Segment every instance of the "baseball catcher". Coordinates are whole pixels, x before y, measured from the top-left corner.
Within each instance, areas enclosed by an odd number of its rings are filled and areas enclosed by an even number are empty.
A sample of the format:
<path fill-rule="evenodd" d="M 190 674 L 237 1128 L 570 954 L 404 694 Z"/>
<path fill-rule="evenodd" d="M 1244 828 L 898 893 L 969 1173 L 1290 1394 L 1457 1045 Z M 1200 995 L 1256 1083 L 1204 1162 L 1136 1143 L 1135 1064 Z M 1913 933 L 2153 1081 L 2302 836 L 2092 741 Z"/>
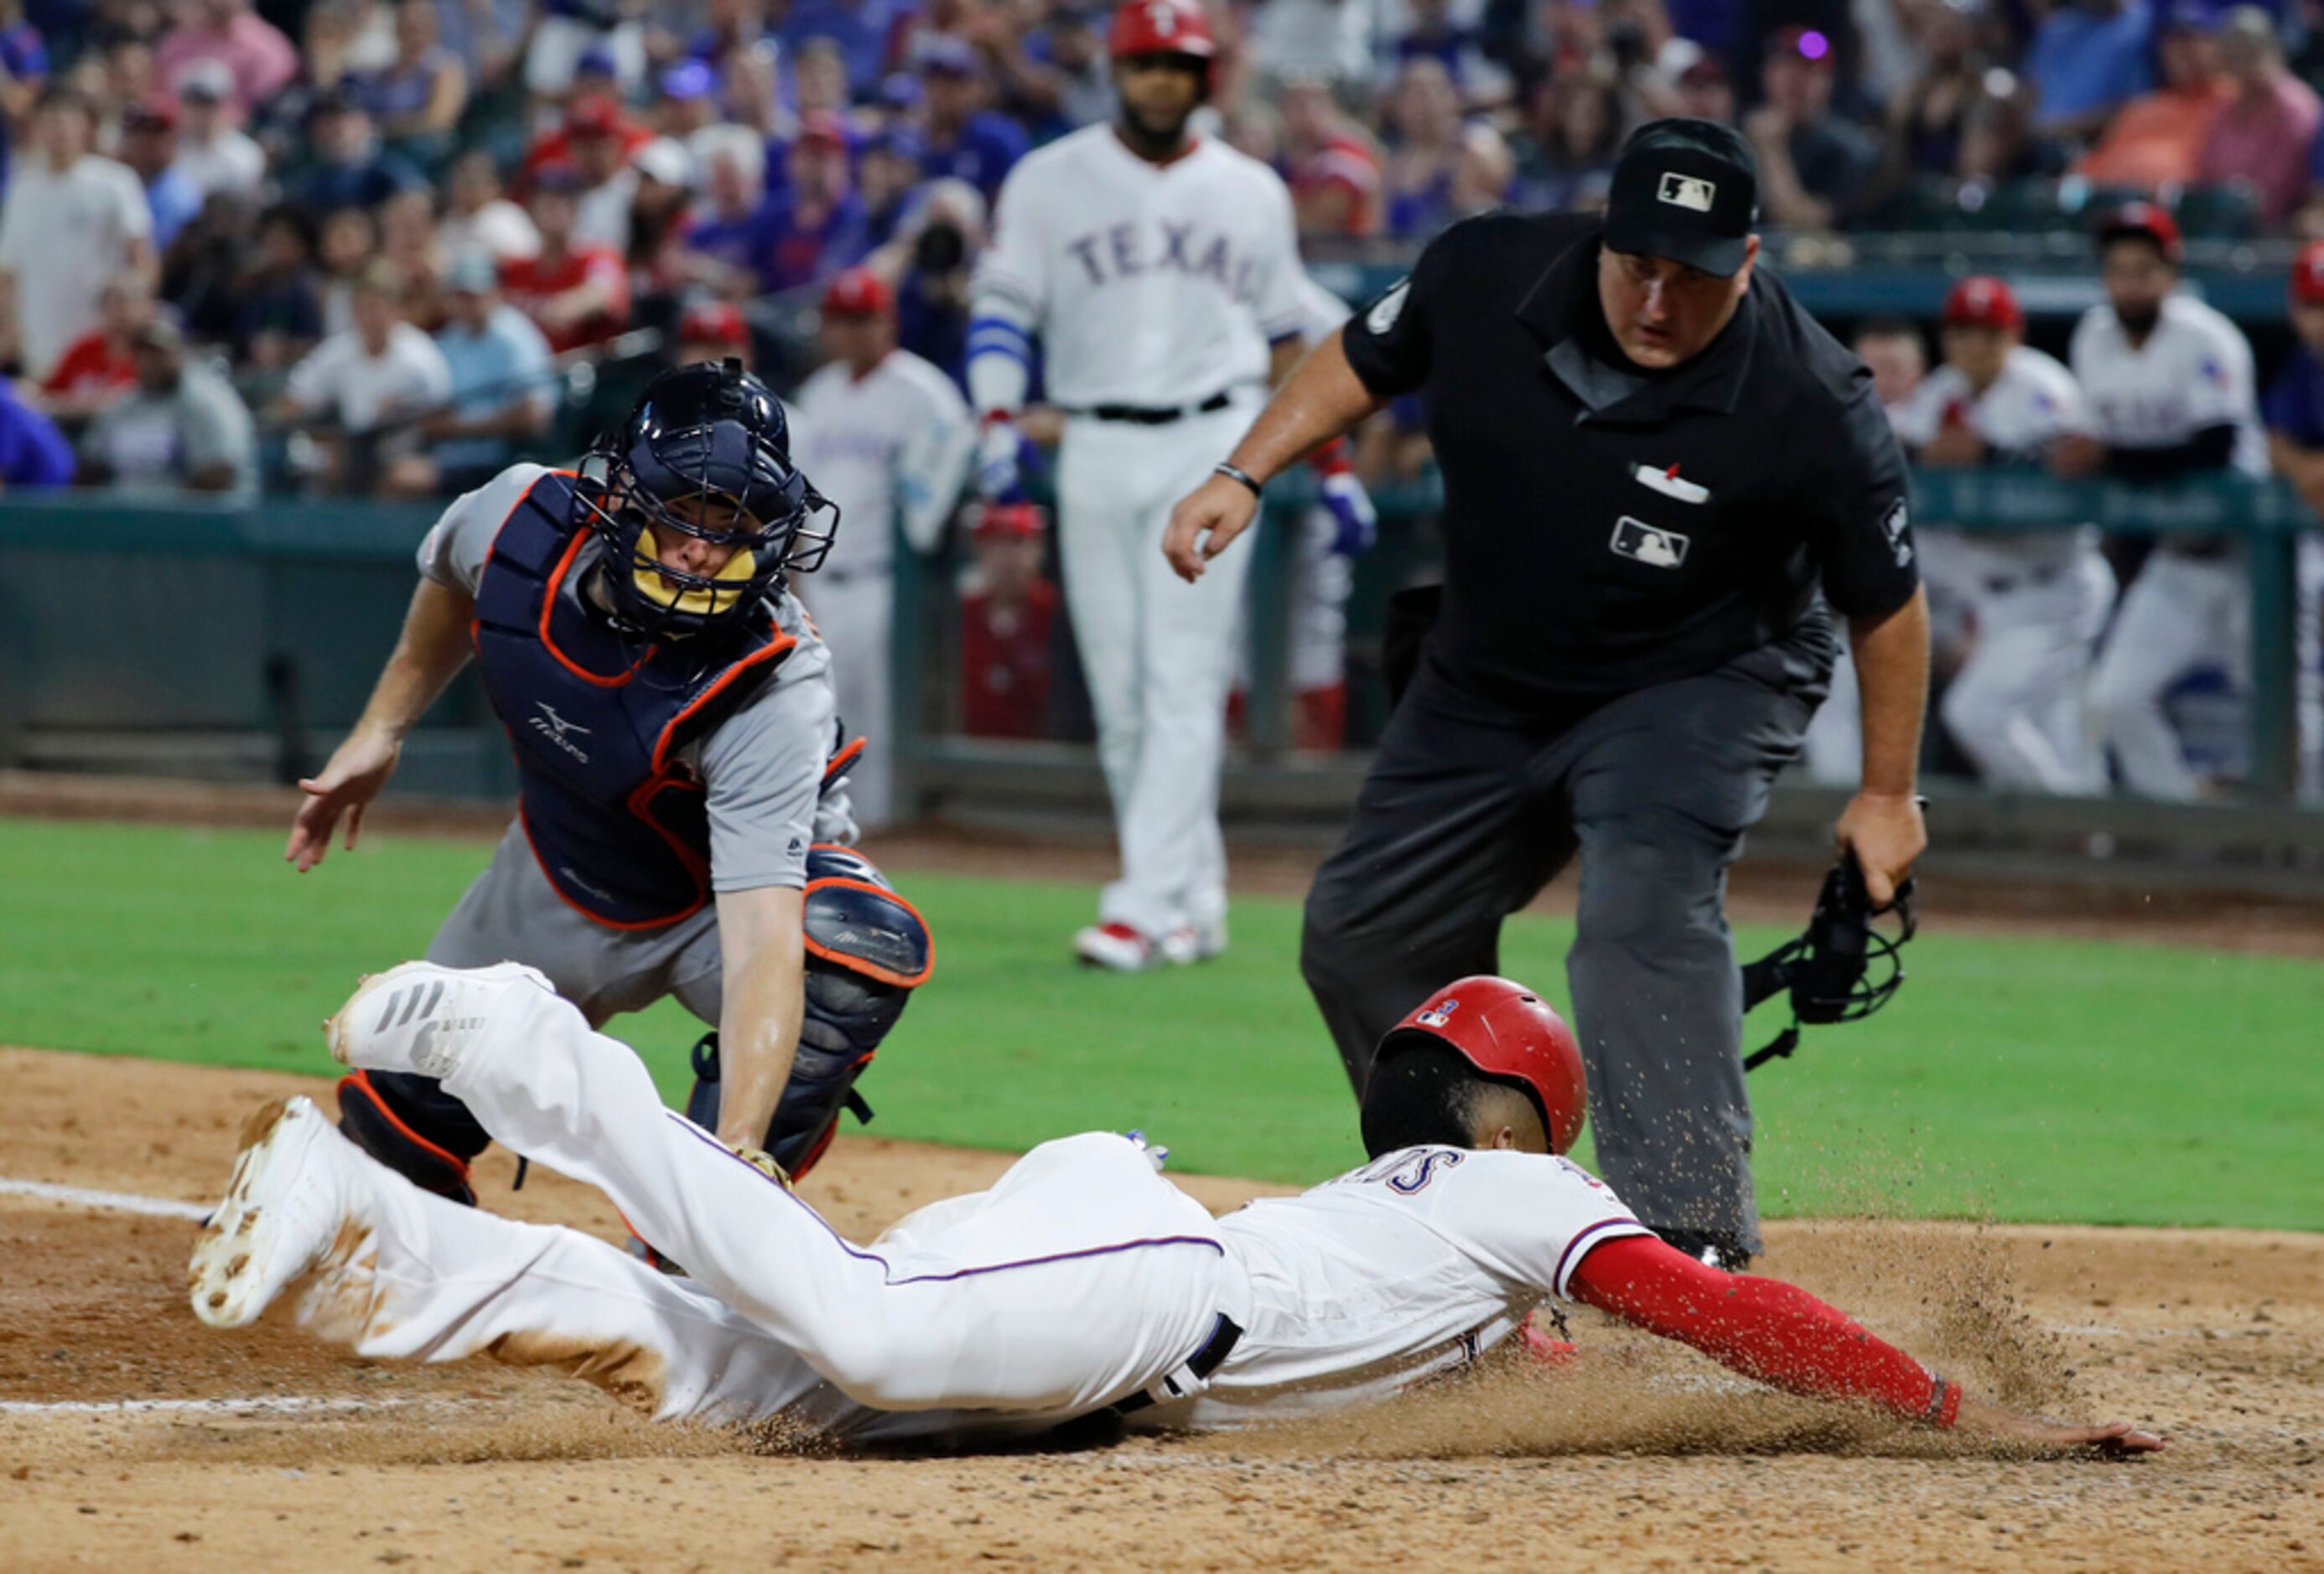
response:
<path fill-rule="evenodd" d="M 301 1099 L 276 1100 L 251 1120 L 226 1201 L 196 1243 L 189 1278 L 194 1312 L 213 1327 L 242 1326 L 286 1292 L 308 1330 L 367 1356 L 438 1360 L 535 1350 L 669 1419 L 768 1419 L 845 1441 L 1006 1437 L 1106 1412 L 1167 1425 L 1213 1427 L 1366 1403 L 1464 1368 L 1553 1298 L 1589 1304 L 1787 1391 L 1879 1407 L 1918 1422 L 2052 1445 L 2144 1453 L 2163 1441 L 2124 1423 L 2082 1427 L 2020 1414 L 1969 1394 L 1809 1293 L 1771 1278 L 1724 1273 L 1656 1239 L 1604 1183 L 1563 1157 L 1585 1124 L 1585 1072 L 1572 1034 L 1548 1005 L 1508 980 L 1473 976 L 1440 990 L 1385 1036 L 1361 1106 L 1368 1164 L 1297 1197 L 1262 1200 L 1218 1220 L 1164 1178 L 1143 1138 L 1091 1132 L 1037 1146 L 987 1191 L 930 1204 L 865 1246 L 844 1240 L 798 1196 L 765 1154 L 732 1150 L 684 1116 L 659 1109 L 643 1066 L 523 966 L 463 971 L 416 962 L 366 980 L 327 1028 L 332 1053 L 353 1068 L 438 1077 L 495 1138 L 601 1188 L 645 1236 L 674 1252 L 697 1277 L 670 1280 L 587 1236 L 450 1207 L 362 1155 Z"/>
<path fill-rule="evenodd" d="M 830 657 L 788 584 L 822 563 L 839 520 L 789 457 L 787 421 L 775 398 L 734 360 L 665 373 L 574 472 L 521 464 L 452 503 L 419 548 L 420 582 L 399 642 L 361 719 L 320 774 L 308 782 L 285 854 L 303 872 L 322 862 L 340 819 L 354 847 L 364 806 L 386 787 L 410 730 L 471 658 L 515 750 L 521 807 L 491 861 L 429 944 L 430 961 L 464 968 L 516 959 L 537 970 L 592 1025 L 672 994 L 716 1031 L 696 1056 L 706 1073 L 695 1107 L 725 1141 L 769 1150 L 802 1174 L 821 1154 L 858 1077 L 932 960 L 926 926 L 867 861 L 837 844 L 853 838 L 844 778 L 863 741 L 844 742 L 831 694 Z M 427 1073 L 359 1067 L 340 1086 L 341 1130 L 362 1149 L 430 1192 L 470 1202 L 469 1164 L 490 1141 L 486 1128 Z"/>

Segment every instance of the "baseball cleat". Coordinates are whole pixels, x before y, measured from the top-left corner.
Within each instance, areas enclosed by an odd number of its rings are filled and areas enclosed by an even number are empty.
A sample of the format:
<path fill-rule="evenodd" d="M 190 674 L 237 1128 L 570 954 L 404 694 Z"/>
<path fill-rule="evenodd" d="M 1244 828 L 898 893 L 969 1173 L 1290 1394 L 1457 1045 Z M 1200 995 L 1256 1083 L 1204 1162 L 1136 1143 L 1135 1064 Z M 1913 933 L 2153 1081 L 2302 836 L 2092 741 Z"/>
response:
<path fill-rule="evenodd" d="M 422 961 L 407 962 L 364 979 L 345 1005 L 326 1024 L 327 1041 L 334 1058 L 353 1068 L 413 1073 L 440 1080 L 452 1074 L 463 1056 L 491 1022 L 494 1007 L 512 990 L 531 987 L 554 997 L 554 988 L 539 970 L 509 961 L 477 969 L 456 969 Z"/>
<path fill-rule="evenodd" d="M 1073 949 L 1083 964 L 1110 971 L 1129 972 L 1145 971 L 1167 960 L 1160 947 L 1134 927 L 1116 921 L 1083 928 L 1075 936 Z"/>
<path fill-rule="evenodd" d="M 226 1198 L 197 1236 L 189 1267 L 189 1299 L 197 1318 L 213 1328 L 234 1329 L 251 1323 L 289 1286 L 325 1261 L 350 1218 L 354 1190 L 346 1159 L 355 1152 L 311 1100 L 296 1095 L 269 1101 L 247 1118 Z"/>
<path fill-rule="evenodd" d="M 1158 946 L 1162 959 L 1172 965 L 1190 965 L 1211 960 L 1223 953 L 1227 946 L 1227 932 L 1223 919 L 1206 924 L 1181 924 L 1163 938 Z"/>

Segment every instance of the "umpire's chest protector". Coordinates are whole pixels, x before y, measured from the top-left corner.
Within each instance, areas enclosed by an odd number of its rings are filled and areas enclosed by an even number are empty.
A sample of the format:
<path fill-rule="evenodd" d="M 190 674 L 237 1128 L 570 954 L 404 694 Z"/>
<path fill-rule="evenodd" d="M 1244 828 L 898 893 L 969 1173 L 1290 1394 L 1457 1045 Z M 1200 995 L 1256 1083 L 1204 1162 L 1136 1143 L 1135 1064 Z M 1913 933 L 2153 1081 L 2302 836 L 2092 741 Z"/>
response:
<path fill-rule="evenodd" d="M 564 900 L 594 920 L 614 928 L 644 929 L 673 924 L 702 908 L 709 895 L 709 843 L 705 787 L 677 756 L 684 745 L 714 729 L 794 648 L 796 641 L 768 615 L 707 660 L 687 642 L 640 648 L 581 601 L 576 575 L 595 538 L 574 520 L 572 477 L 557 472 L 540 479 L 503 521 L 478 584 L 474 635 L 483 683 L 513 744 L 520 780 L 521 822 L 541 870 Z"/>

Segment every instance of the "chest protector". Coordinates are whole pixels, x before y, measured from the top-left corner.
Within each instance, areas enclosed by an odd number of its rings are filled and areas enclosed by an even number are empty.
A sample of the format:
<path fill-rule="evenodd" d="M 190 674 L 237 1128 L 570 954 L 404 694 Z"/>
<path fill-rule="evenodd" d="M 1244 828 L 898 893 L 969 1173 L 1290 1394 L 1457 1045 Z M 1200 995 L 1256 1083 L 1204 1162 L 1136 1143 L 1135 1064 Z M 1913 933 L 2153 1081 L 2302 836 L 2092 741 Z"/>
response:
<path fill-rule="evenodd" d="M 699 910 L 710 897 L 706 788 L 676 754 L 721 723 L 797 645 L 768 612 L 708 658 L 690 641 L 639 649 L 576 594 L 595 538 L 573 523 L 573 477 L 557 472 L 540 478 L 511 511 L 495 537 L 478 584 L 474 635 L 483 682 L 512 743 L 520 776 L 520 818 L 543 875 L 567 903 L 595 921 L 618 929 L 647 929 L 676 923 Z"/>

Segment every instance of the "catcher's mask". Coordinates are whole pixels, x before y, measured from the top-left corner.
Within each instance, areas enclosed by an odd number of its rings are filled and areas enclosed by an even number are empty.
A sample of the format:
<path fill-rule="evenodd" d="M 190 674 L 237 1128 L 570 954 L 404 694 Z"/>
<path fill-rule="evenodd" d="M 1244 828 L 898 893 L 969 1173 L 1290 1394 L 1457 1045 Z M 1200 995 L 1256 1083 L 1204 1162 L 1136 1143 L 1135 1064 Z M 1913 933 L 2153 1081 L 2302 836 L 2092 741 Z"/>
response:
<path fill-rule="evenodd" d="M 1535 1105 L 1554 1153 L 1564 1155 L 1581 1136 L 1587 1115 L 1586 1074 L 1578 1044 L 1568 1024 L 1540 998 L 1511 980 L 1489 975 L 1472 975 L 1442 988 L 1382 1037 L 1372 1063 L 1375 1069 L 1406 1048 L 1430 1045 L 1451 1049 L 1483 1076 L 1518 1087 Z"/>
<path fill-rule="evenodd" d="M 1910 878 L 1901 883 L 1888 906 L 1875 910 L 1853 851 L 1844 853 L 1825 879 L 1806 933 L 1742 969 L 1745 1010 L 1788 990 L 1794 1019 L 1774 1041 L 1745 1060 L 1747 1071 L 1794 1052 L 1802 1026 L 1858 1021 L 1889 1002 L 1904 980 L 1900 948 L 1916 934 L 1915 884 Z M 1894 917 L 1894 934 L 1875 927 L 1876 918 Z"/>
<path fill-rule="evenodd" d="M 791 572 L 813 572 L 827 554 L 839 521 L 837 508 L 816 493 L 789 460 L 787 421 L 775 397 L 735 359 L 678 368 L 653 380 L 620 428 L 600 439 L 581 464 L 576 494 L 583 522 L 606 544 L 604 583 L 615 617 L 625 626 L 654 639 L 709 633 L 736 624 Z M 725 563 L 705 574 L 661 562 L 659 547 L 678 536 L 690 536 L 732 551 Z"/>

